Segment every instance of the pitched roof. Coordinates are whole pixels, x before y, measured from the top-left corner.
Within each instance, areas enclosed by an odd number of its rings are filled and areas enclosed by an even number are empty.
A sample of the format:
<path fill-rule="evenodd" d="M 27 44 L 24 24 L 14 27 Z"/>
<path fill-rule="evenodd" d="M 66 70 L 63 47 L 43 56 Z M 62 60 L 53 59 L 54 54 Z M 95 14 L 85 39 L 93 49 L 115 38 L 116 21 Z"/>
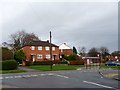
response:
<path fill-rule="evenodd" d="M 28 43 L 30 44 L 23 45 L 26 46 L 50 46 L 50 45 L 49 41 L 34 41 L 32 42 Z M 59 47 L 56 45 L 51 43 L 51 46 L 54 47 Z"/>
<path fill-rule="evenodd" d="M 67 45 L 65 44 L 67 43 L 64 43 L 60 45 L 59 48 L 60 49 L 72 49 Z"/>

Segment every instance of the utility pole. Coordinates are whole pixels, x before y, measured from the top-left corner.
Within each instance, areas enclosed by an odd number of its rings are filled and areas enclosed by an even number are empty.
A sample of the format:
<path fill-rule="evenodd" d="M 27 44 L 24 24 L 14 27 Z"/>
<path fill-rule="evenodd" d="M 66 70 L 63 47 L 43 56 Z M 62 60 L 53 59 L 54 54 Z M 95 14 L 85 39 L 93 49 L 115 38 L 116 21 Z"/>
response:
<path fill-rule="evenodd" d="M 50 33 L 50 67 L 52 71 L 52 51 L 51 40 L 52 36 L 51 35 L 51 30 Z"/>

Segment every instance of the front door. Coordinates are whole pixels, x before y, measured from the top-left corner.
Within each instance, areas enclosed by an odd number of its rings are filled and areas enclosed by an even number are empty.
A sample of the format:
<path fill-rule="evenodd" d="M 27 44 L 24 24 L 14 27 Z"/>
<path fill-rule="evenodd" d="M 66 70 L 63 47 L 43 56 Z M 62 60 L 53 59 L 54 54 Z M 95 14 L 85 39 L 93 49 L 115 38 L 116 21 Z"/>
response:
<path fill-rule="evenodd" d="M 34 62 L 35 60 L 35 55 L 31 55 L 31 61 Z"/>

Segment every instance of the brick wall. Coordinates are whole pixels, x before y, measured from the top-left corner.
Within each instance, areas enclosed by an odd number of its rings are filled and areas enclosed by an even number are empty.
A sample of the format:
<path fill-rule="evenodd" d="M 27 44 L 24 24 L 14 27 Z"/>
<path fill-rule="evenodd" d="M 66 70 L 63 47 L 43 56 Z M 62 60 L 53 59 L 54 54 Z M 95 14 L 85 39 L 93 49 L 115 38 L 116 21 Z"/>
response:
<path fill-rule="evenodd" d="M 26 61 L 27 60 L 31 61 L 29 60 L 31 60 L 31 55 L 34 55 L 35 61 L 41 61 L 48 60 L 50 59 L 46 59 L 46 56 L 47 54 L 50 55 L 50 50 L 46 50 L 44 45 L 43 47 L 42 45 L 42 50 L 38 50 L 38 46 L 35 46 L 35 50 L 31 50 L 31 46 L 26 46 L 22 48 L 24 50 L 25 54 Z M 54 52 L 52 49 L 52 55 L 55 55 L 56 55 L 55 58 L 55 60 L 59 60 L 59 48 L 57 47 L 56 46 Z M 42 59 L 38 59 L 37 56 L 38 54 L 42 55 Z M 54 57 L 52 56 L 53 58 L 51 59 L 54 59 Z"/>
<path fill-rule="evenodd" d="M 62 49 L 64 50 L 60 50 L 60 54 L 63 55 L 61 54 L 67 55 L 71 55 L 73 53 L 72 50 L 73 49 Z"/>

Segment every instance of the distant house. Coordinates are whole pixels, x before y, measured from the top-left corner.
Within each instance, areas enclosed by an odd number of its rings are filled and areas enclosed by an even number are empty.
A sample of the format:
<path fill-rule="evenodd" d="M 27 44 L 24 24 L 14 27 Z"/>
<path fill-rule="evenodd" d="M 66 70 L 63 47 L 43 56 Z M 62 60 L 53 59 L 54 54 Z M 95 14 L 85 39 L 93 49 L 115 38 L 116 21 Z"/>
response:
<path fill-rule="evenodd" d="M 84 64 L 87 65 L 95 65 L 93 64 L 97 65 L 100 65 L 101 62 L 99 57 L 82 57 L 83 61 L 84 59 Z"/>
<path fill-rule="evenodd" d="M 68 56 L 69 55 L 73 53 L 72 49 L 65 43 L 64 43 L 59 46 L 60 54 L 60 55 L 64 55 L 63 54 Z"/>
<path fill-rule="evenodd" d="M 41 61 L 50 60 L 50 45 L 49 41 L 34 41 L 28 44 L 23 46 L 22 49 L 25 53 L 25 60 L 28 61 L 33 61 L 31 62 L 37 61 Z M 59 57 L 59 46 L 55 45 L 56 44 L 51 44 L 52 48 L 52 60 L 60 60 Z"/>

